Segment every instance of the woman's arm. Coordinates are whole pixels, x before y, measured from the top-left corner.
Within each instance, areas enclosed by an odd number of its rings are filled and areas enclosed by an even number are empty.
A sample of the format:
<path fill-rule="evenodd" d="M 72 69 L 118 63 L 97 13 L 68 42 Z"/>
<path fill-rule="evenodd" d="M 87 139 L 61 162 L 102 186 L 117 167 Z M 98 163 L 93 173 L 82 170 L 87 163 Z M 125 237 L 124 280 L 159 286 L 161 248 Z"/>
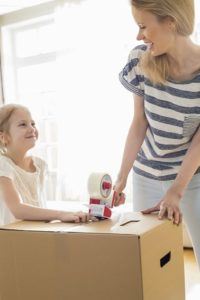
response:
<path fill-rule="evenodd" d="M 184 192 L 197 169 L 200 165 L 200 127 L 195 134 L 193 138 L 189 148 L 184 158 L 179 171 L 175 180 L 171 187 L 180 197 L 180 198 L 183 196 Z"/>
<path fill-rule="evenodd" d="M 0 188 L 1 194 L 8 208 L 12 213 L 16 219 L 27 220 L 41 220 L 45 221 L 58 220 L 65 222 L 87 222 L 90 218 L 89 214 L 81 212 L 69 212 L 42 208 L 23 203 L 21 203 L 20 198 L 16 189 L 11 179 L 4 177 L 0 177 Z"/>
<path fill-rule="evenodd" d="M 164 215 L 167 215 L 168 219 L 173 220 L 177 224 L 181 223 L 182 215 L 180 211 L 179 204 L 189 183 L 197 169 L 200 165 L 200 127 L 194 136 L 186 154 L 184 158 L 179 171 L 176 178 L 164 197 L 156 206 L 146 210 L 142 213 L 149 213 L 159 211 L 159 218 L 162 219 Z"/>
<path fill-rule="evenodd" d="M 119 192 L 120 194 L 125 187 L 128 175 L 132 167 L 137 155 L 144 140 L 148 124 L 144 111 L 144 102 L 143 97 L 136 95 L 134 95 L 134 115 L 128 134 L 125 145 L 122 161 L 120 169 L 116 183 L 114 189 L 116 193 L 116 197 L 115 204 L 116 206 L 119 199 Z"/>

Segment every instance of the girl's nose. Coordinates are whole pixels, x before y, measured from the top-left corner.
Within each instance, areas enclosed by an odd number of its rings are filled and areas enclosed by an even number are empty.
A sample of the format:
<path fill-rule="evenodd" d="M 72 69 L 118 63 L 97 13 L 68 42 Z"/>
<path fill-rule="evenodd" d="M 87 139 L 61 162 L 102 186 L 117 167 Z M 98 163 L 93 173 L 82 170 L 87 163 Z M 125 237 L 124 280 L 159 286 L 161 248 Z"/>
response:
<path fill-rule="evenodd" d="M 28 131 L 35 132 L 36 130 L 35 126 L 34 126 L 30 124 L 28 128 L 30 130 Z"/>

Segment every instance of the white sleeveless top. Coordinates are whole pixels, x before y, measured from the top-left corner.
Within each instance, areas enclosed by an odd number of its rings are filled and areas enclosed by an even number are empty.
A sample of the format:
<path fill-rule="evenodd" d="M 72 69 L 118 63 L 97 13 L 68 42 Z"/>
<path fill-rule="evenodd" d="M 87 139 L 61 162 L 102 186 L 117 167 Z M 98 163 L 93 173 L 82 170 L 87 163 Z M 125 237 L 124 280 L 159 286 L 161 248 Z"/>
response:
<path fill-rule="evenodd" d="M 16 188 L 20 196 L 21 202 L 29 204 L 40 207 L 45 207 L 44 198 L 42 194 L 46 169 L 47 169 L 46 164 L 43 160 L 37 157 L 32 157 L 33 161 L 36 171 L 32 173 L 24 170 L 18 166 L 9 158 L 0 154 L 0 177 L 7 177 L 11 179 Z M 3 197 L 0 190 L 0 225 L 4 225 L 16 221 L 16 219 L 5 204 Z"/>

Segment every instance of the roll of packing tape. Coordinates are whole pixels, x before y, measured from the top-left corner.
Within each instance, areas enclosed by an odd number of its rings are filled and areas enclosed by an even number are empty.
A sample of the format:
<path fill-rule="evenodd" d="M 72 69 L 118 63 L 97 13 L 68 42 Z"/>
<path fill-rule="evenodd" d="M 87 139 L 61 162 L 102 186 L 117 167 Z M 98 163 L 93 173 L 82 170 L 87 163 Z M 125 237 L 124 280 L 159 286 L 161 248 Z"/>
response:
<path fill-rule="evenodd" d="M 111 192 L 112 188 L 112 180 L 109 174 L 103 173 L 91 173 L 88 179 L 88 190 L 90 197 L 91 198 L 100 199 L 104 198 L 108 198 Z"/>

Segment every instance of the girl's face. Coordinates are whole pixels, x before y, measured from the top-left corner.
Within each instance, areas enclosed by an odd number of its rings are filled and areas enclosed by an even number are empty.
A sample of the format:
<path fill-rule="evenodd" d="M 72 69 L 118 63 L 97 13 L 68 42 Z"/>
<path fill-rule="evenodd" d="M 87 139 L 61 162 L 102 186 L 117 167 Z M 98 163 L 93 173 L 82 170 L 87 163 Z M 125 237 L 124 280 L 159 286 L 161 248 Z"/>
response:
<path fill-rule="evenodd" d="M 7 150 L 18 150 L 25 152 L 34 147 L 36 142 L 38 138 L 38 131 L 35 125 L 35 123 L 31 116 L 29 110 L 17 109 L 12 114 L 9 120 L 9 131 L 6 135 Z"/>
<path fill-rule="evenodd" d="M 135 20 L 139 27 L 139 31 L 137 36 L 137 40 L 141 40 L 147 45 L 150 52 L 153 56 L 158 56 L 169 52 L 174 46 L 175 38 L 175 34 L 174 29 L 175 29 L 173 21 L 168 17 L 161 21 L 153 14 L 147 11 L 140 9 L 138 9 L 133 6 L 132 9 L 132 13 Z"/>

